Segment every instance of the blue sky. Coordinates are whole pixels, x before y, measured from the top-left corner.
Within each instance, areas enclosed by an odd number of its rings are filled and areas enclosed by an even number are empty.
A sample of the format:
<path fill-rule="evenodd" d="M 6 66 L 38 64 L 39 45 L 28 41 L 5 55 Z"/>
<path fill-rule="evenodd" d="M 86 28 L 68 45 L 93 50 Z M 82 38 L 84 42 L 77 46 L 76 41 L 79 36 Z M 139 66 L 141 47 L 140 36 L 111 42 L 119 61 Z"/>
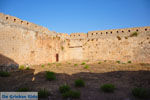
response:
<path fill-rule="evenodd" d="M 150 0 L 0 0 L 0 12 L 14 16 L 15 16 L 21 19 L 41 25 L 48 28 L 50 30 L 58 32 L 66 33 L 83 32 L 87 33 L 89 31 L 100 30 L 111 29 L 122 28 L 135 27 L 146 26 L 150 26 Z"/>

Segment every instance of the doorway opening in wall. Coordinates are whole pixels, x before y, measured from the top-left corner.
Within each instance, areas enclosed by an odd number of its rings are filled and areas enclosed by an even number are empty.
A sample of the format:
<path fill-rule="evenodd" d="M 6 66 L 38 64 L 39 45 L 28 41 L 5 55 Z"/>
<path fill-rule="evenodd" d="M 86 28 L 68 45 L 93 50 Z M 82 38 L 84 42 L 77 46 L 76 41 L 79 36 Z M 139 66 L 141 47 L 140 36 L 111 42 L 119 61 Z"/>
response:
<path fill-rule="evenodd" d="M 56 62 L 60 61 L 59 60 L 59 54 L 56 54 Z"/>

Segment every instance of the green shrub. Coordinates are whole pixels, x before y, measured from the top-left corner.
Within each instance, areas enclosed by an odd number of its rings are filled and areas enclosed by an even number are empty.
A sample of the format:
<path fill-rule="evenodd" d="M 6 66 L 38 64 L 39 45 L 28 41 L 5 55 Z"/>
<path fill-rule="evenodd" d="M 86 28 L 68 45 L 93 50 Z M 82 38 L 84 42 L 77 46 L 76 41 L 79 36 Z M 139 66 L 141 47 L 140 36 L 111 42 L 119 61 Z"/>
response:
<path fill-rule="evenodd" d="M 61 66 L 61 63 L 57 63 L 56 66 Z"/>
<path fill-rule="evenodd" d="M 26 70 L 30 70 L 30 68 L 28 67 L 26 67 Z"/>
<path fill-rule="evenodd" d="M 84 69 L 88 69 L 89 67 L 90 66 L 86 65 L 85 64 Z"/>
<path fill-rule="evenodd" d="M 70 87 L 67 85 L 63 85 L 59 87 L 59 91 L 62 93 L 64 93 L 68 91 L 70 91 Z"/>
<path fill-rule="evenodd" d="M 49 66 L 51 66 L 51 63 L 46 64 Z"/>
<path fill-rule="evenodd" d="M 10 76 L 10 73 L 8 72 L 0 71 L 0 76 L 2 77 L 6 77 Z"/>
<path fill-rule="evenodd" d="M 128 63 L 133 63 L 130 61 L 128 61 Z"/>
<path fill-rule="evenodd" d="M 98 64 L 101 64 L 101 62 L 98 62 Z"/>
<path fill-rule="evenodd" d="M 120 61 L 115 61 L 119 64 L 120 64 Z"/>
<path fill-rule="evenodd" d="M 64 48 L 64 47 L 62 46 L 61 48 L 63 52 Z"/>
<path fill-rule="evenodd" d="M 29 88 L 25 87 L 24 88 L 20 88 L 16 91 L 19 92 L 26 92 L 30 91 Z"/>
<path fill-rule="evenodd" d="M 136 32 L 132 32 L 134 33 L 130 34 L 130 37 L 137 37 L 138 35 L 138 33 Z"/>
<path fill-rule="evenodd" d="M 135 97 L 140 98 L 147 98 L 148 97 L 148 93 L 146 89 L 142 88 L 134 88 L 133 90 L 132 88 L 132 93 Z"/>
<path fill-rule="evenodd" d="M 47 71 L 46 74 L 46 79 L 50 81 L 52 80 L 56 80 L 56 77 L 54 72 Z"/>
<path fill-rule="evenodd" d="M 87 63 L 83 62 L 82 63 L 81 65 L 85 65 Z"/>
<path fill-rule="evenodd" d="M 43 68 L 46 66 L 44 64 L 40 66 Z"/>
<path fill-rule="evenodd" d="M 62 94 L 63 99 L 64 98 L 80 98 L 80 92 L 78 91 L 68 91 Z"/>
<path fill-rule="evenodd" d="M 104 60 L 104 62 L 107 62 L 107 60 Z"/>
<path fill-rule="evenodd" d="M 40 89 L 42 90 L 38 91 L 38 98 L 44 98 L 48 97 L 49 93 L 46 89 Z"/>
<path fill-rule="evenodd" d="M 74 66 L 78 66 L 78 64 L 74 64 Z"/>
<path fill-rule="evenodd" d="M 112 84 L 105 84 L 100 87 L 103 92 L 114 92 L 115 88 L 116 87 Z"/>
<path fill-rule="evenodd" d="M 84 87 L 85 86 L 85 82 L 83 80 L 79 79 L 77 80 L 75 80 L 75 86 L 78 87 Z"/>
<path fill-rule="evenodd" d="M 24 65 L 20 65 L 19 68 L 20 70 L 24 70 Z"/>

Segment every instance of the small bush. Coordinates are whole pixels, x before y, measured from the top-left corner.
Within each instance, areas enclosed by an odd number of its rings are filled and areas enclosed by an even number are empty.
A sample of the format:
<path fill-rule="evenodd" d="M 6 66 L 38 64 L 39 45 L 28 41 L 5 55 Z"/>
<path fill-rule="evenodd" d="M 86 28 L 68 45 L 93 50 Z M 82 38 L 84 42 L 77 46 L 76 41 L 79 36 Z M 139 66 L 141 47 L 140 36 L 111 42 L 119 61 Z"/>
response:
<path fill-rule="evenodd" d="M 43 68 L 46 66 L 44 64 L 40 66 Z"/>
<path fill-rule="evenodd" d="M 128 63 L 133 63 L 130 61 L 128 61 Z"/>
<path fill-rule="evenodd" d="M 98 62 L 98 64 L 101 64 L 101 62 Z"/>
<path fill-rule="evenodd" d="M 19 92 L 28 92 L 29 90 L 29 88 L 25 87 L 24 88 L 20 88 L 16 91 Z"/>
<path fill-rule="evenodd" d="M 78 66 L 78 64 L 74 64 L 74 66 Z"/>
<path fill-rule="evenodd" d="M 28 67 L 26 67 L 26 70 L 30 70 L 30 68 Z"/>
<path fill-rule="evenodd" d="M 59 87 L 59 89 L 60 93 L 64 93 L 68 91 L 70 91 L 70 87 L 67 85 L 63 85 Z"/>
<path fill-rule="evenodd" d="M 20 70 L 24 70 L 24 65 L 20 65 L 19 68 Z"/>
<path fill-rule="evenodd" d="M 61 63 L 57 63 L 56 66 L 61 66 Z"/>
<path fill-rule="evenodd" d="M 87 63 L 83 62 L 82 63 L 81 65 L 85 65 Z"/>
<path fill-rule="evenodd" d="M 56 80 L 56 77 L 54 72 L 47 71 L 46 74 L 46 79 L 50 81 L 52 80 Z"/>
<path fill-rule="evenodd" d="M 90 66 L 86 65 L 85 64 L 84 69 L 88 69 L 89 67 Z"/>
<path fill-rule="evenodd" d="M 47 98 L 49 94 L 49 92 L 45 89 L 40 89 L 42 90 L 38 91 L 38 98 Z"/>
<path fill-rule="evenodd" d="M 148 93 L 146 89 L 142 88 L 134 88 L 132 91 L 132 93 L 135 97 L 140 98 L 147 98 L 148 97 Z"/>
<path fill-rule="evenodd" d="M 130 37 L 137 37 L 138 35 L 138 33 L 136 32 L 132 32 L 134 33 L 130 34 Z"/>
<path fill-rule="evenodd" d="M 61 48 L 63 52 L 64 48 L 64 47 L 62 46 Z"/>
<path fill-rule="evenodd" d="M 6 77 L 10 76 L 10 73 L 8 72 L 0 71 L 0 76 L 2 77 Z"/>
<path fill-rule="evenodd" d="M 112 84 L 105 84 L 100 87 L 102 91 L 107 92 L 114 92 L 115 88 L 116 87 Z"/>
<path fill-rule="evenodd" d="M 49 66 L 51 66 L 51 63 L 46 64 Z"/>
<path fill-rule="evenodd" d="M 107 60 L 104 60 L 104 62 L 107 62 Z"/>
<path fill-rule="evenodd" d="M 78 87 L 84 87 L 85 86 L 85 82 L 83 80 L 79 79 L 77 80 L 75 80 L 75 86 Z"/>
<path fill-rule="evenodd" d="M 68 91 L 62 94 L 63 99 L 64 98 L 80 98 L 80 92 L 78 91 Z"/>
<path fill-rule="evenodd" d="M 120 61 L 115 61 L 119 64 L 120 64 Z"/>

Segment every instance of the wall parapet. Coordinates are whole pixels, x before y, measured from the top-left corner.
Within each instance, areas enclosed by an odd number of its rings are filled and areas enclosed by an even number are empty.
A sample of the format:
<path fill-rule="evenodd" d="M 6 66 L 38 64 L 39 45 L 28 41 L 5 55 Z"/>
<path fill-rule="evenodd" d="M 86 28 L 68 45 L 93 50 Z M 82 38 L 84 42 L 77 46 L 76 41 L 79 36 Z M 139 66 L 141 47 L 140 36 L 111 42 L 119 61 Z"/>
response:
<path fill-rule="evenodd" d="M 20 19 L 16 17 L 8 15 L 6 15 L 2 13 L 0 13 L 0 21 L 5 22 L 11 25 L 17 25 L 18 26 L 27 28 L 27 29 L 35 31 L 41 33 L 39 32 L 44 33 L 51 35 L 55 35 L 55 33 L 50 31 L 46 28 L 33 23 L 23 20 Z"/>

